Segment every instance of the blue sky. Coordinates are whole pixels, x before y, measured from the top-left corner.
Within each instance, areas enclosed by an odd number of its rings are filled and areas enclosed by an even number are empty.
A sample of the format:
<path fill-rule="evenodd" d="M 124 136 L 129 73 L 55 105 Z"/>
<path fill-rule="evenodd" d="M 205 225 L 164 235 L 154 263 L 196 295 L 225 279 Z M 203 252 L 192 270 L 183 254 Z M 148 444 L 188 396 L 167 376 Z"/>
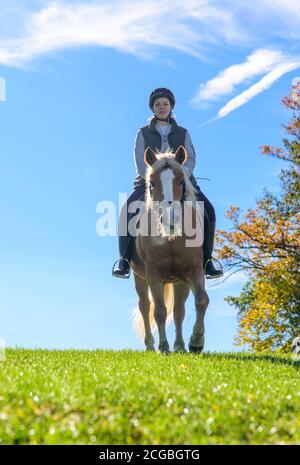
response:
<path fill-rule="evenodd" d="M 97 204 L 104 199 L 118 202 L 119 192 L 130 192 L 135 175 L 133 145 L 138 128 L 145 125 L 149 116 L 148 95 L 156 87 L 170 87 L 176 96 L 175 114 L 178 124 L 189 129 L 197 154 L 196 176 L 208 178 L 212 181 L 200 181 L 201 188 L 215 206 L 218 229 L 231 227 L 224 215 L 231 204 L 245 208 L 253 206 L 265 186 L 274 191 L 278 189 L 278 174 L 282 164 L 260 155 L 259 146 L 263 144 L 279 145 L 284 134 L 282 126 L 290 117 L 279 102 L 289 92 L 292 79 L 300 75 L 300 12 L 297 0 L 254 0 L 248 6 L 236 1 L 168 1 L 23 1 L 0 1 L 0 73 L 6 84 L 6 100 L 0 98 L 0 209 L 1 215 L 0 244 L 0 335 L 9 346 L 60 348 L 144 348 L 132 330 L 131 312 L 137 301 L 132 277 L 129 281 L 111 278 L 111 266 L 118 256 L 118 237 L 100 237 L 96 234 Z M 206 318 L 206 350 L 232 350 L 237 327 L 235 310 L 224 302 L 224 296 L 238 294 L 246 278 L 242 273 L 217 286 L 207 283 L 210 302 Z M 183 330 L 187 343 L 194 319 L 194 304 L 190 296 Z M 169 342 L 173 345 L 174 329 L 172 325 L 169 330 Z"/>

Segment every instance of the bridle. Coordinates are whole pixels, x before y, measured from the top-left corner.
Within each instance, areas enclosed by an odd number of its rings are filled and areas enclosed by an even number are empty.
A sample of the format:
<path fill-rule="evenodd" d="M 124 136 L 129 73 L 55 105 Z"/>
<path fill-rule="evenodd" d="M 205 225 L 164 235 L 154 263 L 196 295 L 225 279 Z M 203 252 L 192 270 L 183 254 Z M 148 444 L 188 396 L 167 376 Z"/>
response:
<path fill-rule="evenodd" d="M 183 204 L 186 199 L 186 184 L 184 180 L 181 182 L 183 183 L 182 196 L 180 202 L 181 203 Z M 172 169 L 171 165 L 166 161 L 166 162 L 162 170 L 163 172 L 166 169 L 170 168 Z M 153 200 L 151 189 L 150 190 L 148 186 L 150 196 L 152 199 Z"/>

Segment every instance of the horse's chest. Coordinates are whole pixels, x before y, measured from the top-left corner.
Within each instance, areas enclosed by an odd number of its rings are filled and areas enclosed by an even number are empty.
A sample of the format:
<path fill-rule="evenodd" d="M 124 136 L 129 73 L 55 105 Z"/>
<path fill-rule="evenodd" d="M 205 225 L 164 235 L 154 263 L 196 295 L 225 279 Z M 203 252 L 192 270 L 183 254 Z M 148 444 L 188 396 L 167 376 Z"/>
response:
<path fill-rule="evenodd" d="M 189 279 L 195 268 L 199 260 L 195 261 L 195 257 L 190 257 L 187 255 L 179 254 L 171 243 L 167 246 L 162 247 L 160 251 L 158 246 L 151 256 L 150 261 L 148 261 L 148 270 L 154 275 L 158 278 L 164 281 L 169 281 L 184 280 Z"/>

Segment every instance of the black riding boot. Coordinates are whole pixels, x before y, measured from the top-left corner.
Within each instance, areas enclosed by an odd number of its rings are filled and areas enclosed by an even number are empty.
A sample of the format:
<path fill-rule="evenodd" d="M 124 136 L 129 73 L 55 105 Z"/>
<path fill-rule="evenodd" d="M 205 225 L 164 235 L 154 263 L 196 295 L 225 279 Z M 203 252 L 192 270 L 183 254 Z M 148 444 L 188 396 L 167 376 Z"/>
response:
<path fill-rule="evenodd" d="M 204 256 L 204 267 L 205 277 L 208 279 L 212 279 L 217 278 L 223 276 L 223 271 L 221 266 L 220 269 L 216 269 L 213 262 L 212 255 L 214 243 L 215 227 L 216 222 L 210 222 L 208 216 L 206 216 L 205 226 L 205 237 L 203 246 Z"/>
<path fill-rule="evenodd" d="M 135 238 L 131 236 L 128 230 L 128 224 L 131 219 L 137 214 L 135 213 L 129 213 L 128 208 L 131 202 L 138 200 L 144 200 L 145 190 L 145 180 L 138 176 L 135 181 L 134 185 L 134 189 L 123 208 L 122 208 L 120 220 L 120 228 L 122 224 L 122 230 L 126 229 L 128 235 L 121 235 L 119 232 L 119 252 L 120 256 L 113 266 L 112 275 L 116 277 L 123 278 L 130 278 L 130 262 L 133 256 L 134 242 Z"/>
<path fill-rule="evenodd" d="M 115 263 L 113 267 L 112 274 L 113 276 L 121 278 L 130 278 L 130 261 L 132 257 L 133 248 L 133 244 L 134 238 L 129 234 L 126 236 L 119 236 L 119 241 L 120 257 Z"/>

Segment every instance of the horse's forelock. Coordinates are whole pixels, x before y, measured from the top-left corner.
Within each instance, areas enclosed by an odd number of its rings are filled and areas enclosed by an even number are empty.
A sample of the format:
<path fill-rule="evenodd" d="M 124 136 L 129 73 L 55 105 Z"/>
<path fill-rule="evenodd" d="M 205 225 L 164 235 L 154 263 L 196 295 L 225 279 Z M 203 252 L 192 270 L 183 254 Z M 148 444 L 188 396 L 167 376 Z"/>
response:
<path fill-rule="evenodd" d="M 179 164 L 174 158 L 174 152 L 165 152 L 156 154 L 157 160 L 153 165 L 148 167 L 146 172 L 146 176 L 147 190 L 149 193 L 149 186 L 150 176 L 155 173 L 162 171 L 164 168 L 169 167 L 172 169 L 181 171 L 184 177 L 185 184 L 186 190 L 186 194 L 187 200 L 196 200 L 196 189 L 192 184 L 183 165 Z M 150 202 L 150 195 L 148 199 Z"/>
<path fill-rule="evenodd" d="M 152 166 L 148 167 L 147 172 L 147 178 L 149 178 L 151 174 L 153 174 L 163 170 L 165 168 L 170 167 L 182 171 L 182 169 L 181 165 L 174 160 L 174 153 L 172 152 L 162 152 L 160 153 L 156 153 L 157 160 Z"/>

